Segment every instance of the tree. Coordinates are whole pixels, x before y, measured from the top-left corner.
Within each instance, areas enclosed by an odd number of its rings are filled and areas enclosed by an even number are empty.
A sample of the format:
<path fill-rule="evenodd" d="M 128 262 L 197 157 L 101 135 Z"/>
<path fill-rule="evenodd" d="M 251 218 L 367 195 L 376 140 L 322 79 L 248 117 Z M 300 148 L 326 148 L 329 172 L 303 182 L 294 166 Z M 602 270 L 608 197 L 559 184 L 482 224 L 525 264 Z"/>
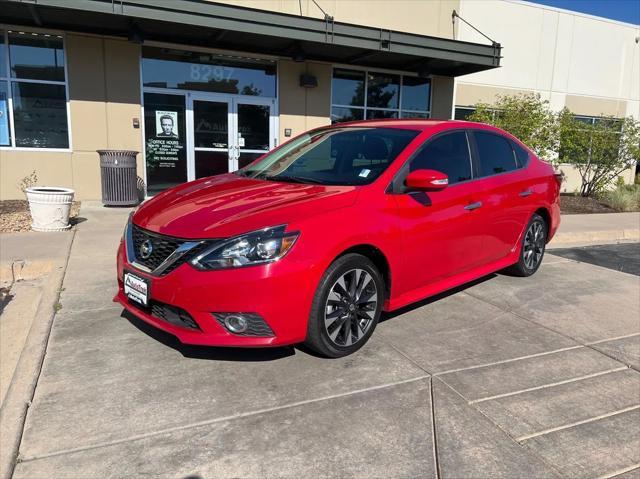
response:
<path fill-rule="evenodd" d="M 510 96 L 498 95 L 495 103 L 491 105 L 480 103 L 475 106 L 476 110 L 468 117 L 468 121 L 473 121 L 491 124 L 512 134 L 522 141 L 539 157 L 553 164 L 557 164 L 557 153 L 559 145 L 559 134 L 557 117 L 549 106 L 549 102 L 541 99 L 539 94 L 521 94 Z"/>
<path fill-rule="evenodd" d="M 577 119 L 569 110 L 564 109 L 558 116 L 561 143 L 560 152 L 560 161 L 574 166 L 581 176 L 580 195 L 585 196 L 591 196 L 614 184 L 620 174 L 640 161 L 640 123 L 631 117 L 620 119 L 608 115 L 586 123 Z"/>

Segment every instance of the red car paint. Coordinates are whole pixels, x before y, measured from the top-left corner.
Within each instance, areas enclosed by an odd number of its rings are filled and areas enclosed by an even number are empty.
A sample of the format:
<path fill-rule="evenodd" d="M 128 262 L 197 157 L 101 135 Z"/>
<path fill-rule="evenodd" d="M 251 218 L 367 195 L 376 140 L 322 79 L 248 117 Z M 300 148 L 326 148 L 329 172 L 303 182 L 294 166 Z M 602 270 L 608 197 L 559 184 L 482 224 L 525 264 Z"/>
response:
<path fill-rule="evenodd" d="M 430 204 L 419 203 L 409 194 L 388 194 L 389 185 L 408 158 L 431 137 L 447 130 L 487 130 L 508 138 L 526 149 L 519 141 L 507 133 L 487 125 L 460 121 L 376 120 L 343 124 L 339 126 L 395 128 L 421 131 L 374 182 L 364 186 L 330 186 L 273 182 L 243 177 L 232 173 L 197 180 L 166 191 L 141 205 L 132 218 L 133 224 L 148 231 L 184 239 L 226 238 L 277 225 L 286 225 L 287 231 L 300 231 L 300 236 L 286 256 L 272 263 L 224 270 L 201 271 L 185 262 L 164 277 L 153 276 L 128 263 L 123 241 L 117 255 L 119 291 L 114 299 L 134 315 L 190 344 L 251 347 L 285 345 L 304 341 L 313 297 L 323 273 L 334 260 L 346 251 L 363 245 L 382 254 L 388 266 L 388 291 L 383 310 L 390 311 L 504 268 L 518 261 L 522 234 L 529 219 L 537 210 L 549 221 L 547 241 L 552 238 L 559 225 L 559 187 L 552 168 L 529 151 L 528 165 L 513 171 L 468 181 L 428 193 Z M 125 269 L 150 280 L 150 298 L 186 310 L 197 323 L 200 330 L 189 329 L 169 323 L 132 304 L 123 292 L 123 273 Z M 212 317 L 212 312 L 255 312 L 264 319 L 275 335 L 267 337 L 240 336 L 229 332 Z M 482 201 L 483 208 L 469 210 L 464 207 Z"/>

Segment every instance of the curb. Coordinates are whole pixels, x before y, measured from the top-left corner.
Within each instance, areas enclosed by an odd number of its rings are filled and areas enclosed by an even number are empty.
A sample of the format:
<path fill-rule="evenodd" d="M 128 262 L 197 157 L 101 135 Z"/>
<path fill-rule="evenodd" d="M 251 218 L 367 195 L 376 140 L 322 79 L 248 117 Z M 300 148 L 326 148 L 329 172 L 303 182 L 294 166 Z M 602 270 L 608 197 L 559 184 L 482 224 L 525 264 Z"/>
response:
<path fill-rule="evenodd" d="M 640 230 L 636 229 L 622 229 L 618 230 L 588 231 L 566 233 L 558 232 L 551 241 L 548 246 L 549 249 L 558 248 L 584 246 L 603 244 L 612 244 L 624 242 L 636 242 L 640 241 Z"/>
<path fill-rule="evenodd" d="M 74 238 L 71 239 L 64 264 L 51 272 L 48 280 L 49 288 L 44 291 L 33 322 L 27 337 L 0 411 L 0 429 L 2 433 L 2 446 L 0 450 L 0 479 L 11 479 L 16 464 L 19 459 L 18 455 L 26 417 L 33 398 L 44 360 L 49 337 L 56 312 L 55 305 L 59 298 Z"/>

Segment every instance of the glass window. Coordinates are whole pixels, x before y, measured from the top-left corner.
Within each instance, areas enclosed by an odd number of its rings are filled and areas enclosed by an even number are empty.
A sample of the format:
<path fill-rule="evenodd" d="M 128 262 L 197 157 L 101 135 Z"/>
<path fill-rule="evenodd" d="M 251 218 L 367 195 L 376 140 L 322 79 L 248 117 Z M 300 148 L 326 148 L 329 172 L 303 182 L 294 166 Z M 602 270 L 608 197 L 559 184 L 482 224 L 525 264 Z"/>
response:
<path fill-rule="evenodd" d="M 265 105 L 238 104 L 238 134 L 244 141 L 244 145 L 240 145 L 241 150 L 259 150 L 268 151 L 270 146 L 269 136 L 270 126 L 270 107 Z"/>
<path fill-rule="evenodd" d="M 7 82 L 0 81 L 0 146 L 9 146 L 11 145 L 9 117 L 8 96 L 9 95 Z"/>
<path fill-rule="evenodd" d="M 364 120 L 364 108 L 352 108 L 336 107 L 332 107 L 331 112 L 331 119 L 332 123 L 337 123 L 360 120 Z"/>
<path fill-rule="evenodd" d="M 366 119 L 401 118 L 430 118 L 430 79 L 336 68 L 333 72 L 331 117 L 332 123 L 336 123 Z"/>
<path fill-rule="evenodd" d="M 280 148 L 266 155 L 257 163 L 238 171 L 240 175 L 275 181 L 316 184 L 347 185 L 361 185 L 370 183 L 380 176 L 393 161 L 417 135 L 417 131 L 400 129 L 382 128 L 352 128 L 346 127 L 323 130 L 301 136 Z"/>
<path fill-rule="evenodd" d="M 228 148 L 228 104 L 225 102 L 193 101 L 194 130 L 194 146 L 197 148 Z"/>
<path fill-rule="evenodd" d="M 7 62 L 6 55 L 7 57 L 6 49 L 4 43 L 5 42 L 4 31 L 0 30 L 0 78 L 7 77 Z"/>
<path fill-rule="evenodd" d="M 467 120 L 471 114 L 473 114 L 475 110 L 474 108 L 468 108 L 456 107 L 455 110 L 454 119 L 457 120 Z"/>
<path fill-rule="evenodd" d="M 213 54 L 152 47 L 143 47 L 142 69 L 143 81 L 145 87 L 167 88 L 225 93 L 255 96 L 276 97 L 276 64 L 272 62 L 237 58 Z"/>
<path fill-rule="evenodd" d="M 424 78 L 403 76 L 402 93 L 402 110 L 410 110 L 427 111 L 429 110 L 430 94 L 430 80 Z"/>
<path fill-rule="evenodd" d="M 65 85 L 21 82 L 12 82 L 13 115 L 15 124 L 16 146 L 21 147 L 56 148 L 69 148 Z"/>
<path fill-rule="evenodd" d="M 63 43 L 60 36 L 20 32 L 9 32 L 9 53 L 11 69 L 11 76 L 15 78 L 56 81 L 65 82 Z"/>
<path fill-rule="evenodd" d="M 365 73 L 360 71 L 355 71 L 340 69 L 335 69 L 333 74 L 332 91 L 332 103 L 335 105 L 341 105 L 364 106 L 364 95 Z"/>
<path fill-rule="evenodd" d="M 398 118 L 398 111 L 381 110 L 367 109 L 367 119 L 381 119 L 394 118 Z"/>
<path fill-rule="evenodd" d="M 476 131 L 474 135 L 478 152 L 480 164 L 480 176 L 483 177 L 515 170 L 517 167 L 515 160 L 514 153 L 510 143 L 507 139 L 492 133 Z"/>
<path fill-rule="evenodd" d="M 147 176 L 147 191 L 150 196 L 163 190 L 187 181 L 186 137 L 185 114 L 185 96 L 179 95 L 144 93 L 145 134 L 145 161 Z"/>
<path fill-rule="evenodd" d="M 446 174 L 449 180 L 449 184 L 453 184 L 471 179 L 472 175 L 471 162 L 467 140 L 465 132 L 460 131 L 458 132 L 448 133 L 429 141 L 417 154 L 410 163 L 410 171 L 421 169 L 432 169 Z"/>
<path fill-rule="evenodd" d="M 512 141 L 511 143 L 516 156 L 516 160 L 519 167 L 525 166 L 528 162 L 529 158 L 529 152 L 518 144 Z"/>
<path fill-rule="evenodd" d="M 367 108 L 383 108 L 398 109 L 399 103 L 400 77 L 395 75 L 375 74 L 369 74 L 367 85 Z"/>
<path fill-rule="evenodd" d="M 402 118 L 407 119 L 414 119 L 412 118 L 421 119 L 428 119 L 429 117 L 429 113 L 425 112 L 403 111 L 402 114 Z"/>

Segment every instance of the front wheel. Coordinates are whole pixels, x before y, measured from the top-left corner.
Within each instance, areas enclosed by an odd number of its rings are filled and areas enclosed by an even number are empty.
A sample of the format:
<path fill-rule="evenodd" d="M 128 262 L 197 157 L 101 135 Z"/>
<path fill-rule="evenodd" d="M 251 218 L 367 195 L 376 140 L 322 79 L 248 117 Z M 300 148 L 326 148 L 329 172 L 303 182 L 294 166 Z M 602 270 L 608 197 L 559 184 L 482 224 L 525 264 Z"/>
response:
<path fill-rule="evenodd" d="M 314 298 L 309 320 L 306 345 L 323 356 L 334 358 L 346 356 L 356 351 L 365 344 L 372 334 L 380 317 L 384 295 L 384 284 L 381 274 L 375 266 L 367 257 L 357 254 L 347 254 L 333 262 L 322 277 Z"/>
<path fill-rule="evenodd" d="M 542 261 L 545 251 L 548 227 L 545 220 L 539 214 L 534 214 L 530 220 L 523 236 L 520 251 L 519 261 L 507 269 L 508 272 L 517 276 L 527 277 L 533 275 L 538 269 Z"/>

